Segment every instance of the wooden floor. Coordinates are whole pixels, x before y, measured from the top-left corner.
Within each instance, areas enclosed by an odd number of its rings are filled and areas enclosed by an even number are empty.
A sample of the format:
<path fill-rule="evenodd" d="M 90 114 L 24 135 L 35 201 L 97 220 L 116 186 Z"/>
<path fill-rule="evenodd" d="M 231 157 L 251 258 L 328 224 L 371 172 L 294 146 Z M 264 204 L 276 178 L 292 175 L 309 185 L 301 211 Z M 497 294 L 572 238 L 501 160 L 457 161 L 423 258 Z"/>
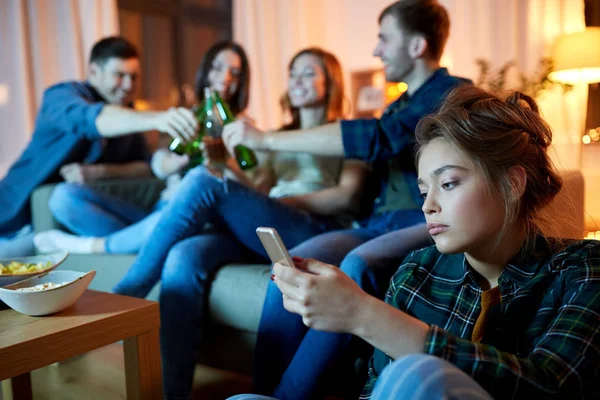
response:
<path fill-rule="evenodd" d="M 126 399 L 125 388 L 123 349 L 121 344 L 113 344 L 86 354 L 32 372 L 33 400 L 101 400 Z M 197 366 L 194 377 L 194 394 L 193 398 L 207 400 L 222 400 L 234 394 L 250 392 L 251 378 L 203 366 Z"/>

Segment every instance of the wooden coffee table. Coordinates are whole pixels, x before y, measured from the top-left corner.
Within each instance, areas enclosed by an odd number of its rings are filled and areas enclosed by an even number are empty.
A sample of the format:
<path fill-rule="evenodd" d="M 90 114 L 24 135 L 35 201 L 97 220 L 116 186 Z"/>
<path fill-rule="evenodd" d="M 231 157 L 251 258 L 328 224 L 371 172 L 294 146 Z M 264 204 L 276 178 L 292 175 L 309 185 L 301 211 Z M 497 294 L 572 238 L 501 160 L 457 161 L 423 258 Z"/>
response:
<path fill-rule="evenodd" d="M 125 361 L 126 389 L 128 399 L 162 399 L 162 386 L 159 341 L 159 328 L 160 324 L 158 303 L 109 293 L 87 290 L 75 304 L 62 312 L 43 317 L 30 317 L 9 309 L 0 311 L 0 381 L 11 378 L 11 386 L 14 399 L 32 399 L 30 371 L 123 340 Z"/>

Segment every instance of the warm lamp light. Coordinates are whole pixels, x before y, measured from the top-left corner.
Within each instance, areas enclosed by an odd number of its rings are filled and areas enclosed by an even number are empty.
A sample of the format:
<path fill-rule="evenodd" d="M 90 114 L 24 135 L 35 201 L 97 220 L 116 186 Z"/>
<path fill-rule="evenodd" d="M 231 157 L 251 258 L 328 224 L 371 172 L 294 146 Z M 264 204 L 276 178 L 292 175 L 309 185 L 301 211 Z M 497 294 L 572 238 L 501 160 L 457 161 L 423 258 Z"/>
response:
<path fill-rule="evenodd" d="M 2 106 L 6 104 L 8 104 L 10 96 L 9 95 L 9 88 L 8 86 L 4 84 L 0 84 L 0 106 Z"/>
<path fill-rule="evenodd" d="M 551 80 L 567 84 L 588 83 L 600 82 L 600 27 L 589 27 L 584 31 L 560 36 L 556 42 L 553 49 L 553 71 L 548 75 Z"/>

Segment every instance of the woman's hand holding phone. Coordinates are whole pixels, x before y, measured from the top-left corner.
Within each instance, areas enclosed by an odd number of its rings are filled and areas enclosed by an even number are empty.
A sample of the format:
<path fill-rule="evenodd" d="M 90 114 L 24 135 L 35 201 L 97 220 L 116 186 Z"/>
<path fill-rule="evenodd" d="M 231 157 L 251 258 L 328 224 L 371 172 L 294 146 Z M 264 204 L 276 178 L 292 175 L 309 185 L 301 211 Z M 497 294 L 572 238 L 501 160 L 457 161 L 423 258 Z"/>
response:
<path fill-rule="evenodd" d="M 369 304 L 370 299 L 374 299 L 366 293 L 347 275 L 337 267 L 312 259 L 303 259 L 294 257 L 294 267 L 290 267 L 281 263 L 275 263 L 273 267 L 274 281 L 283 294 L 284 307 L 289 311 L 300 315 L 304 323 L 308 327 L 331 332 L 355 333 L 360 329 L 361 313 L 365 312 L 364 305 Z"/>
<path fill-rule="evenodd" d="M 363 304 L 368 304 L 370 299 L 375 299 L 363 291 L 352 279 L 337 267 L 312 259 L 304 259 L 290 256 L 276 229 L 267 227 L 259 227 L 256 231 L 266 251 L 273 263 L 273 273 L 272 278 L 283 294 L 284 307 L 289 311 L 300 315 L 305 325 L 316 329 L 334 332 L 354 333 L 360 326 L 360 311 L 364 311 Z"/>

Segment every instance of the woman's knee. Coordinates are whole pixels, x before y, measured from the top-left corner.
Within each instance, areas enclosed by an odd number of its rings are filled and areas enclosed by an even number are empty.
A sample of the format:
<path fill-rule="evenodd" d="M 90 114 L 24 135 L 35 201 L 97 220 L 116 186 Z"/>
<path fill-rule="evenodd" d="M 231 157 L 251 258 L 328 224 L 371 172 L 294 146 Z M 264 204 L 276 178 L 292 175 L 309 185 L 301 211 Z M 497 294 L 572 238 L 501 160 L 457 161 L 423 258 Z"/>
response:
<path fill-rule="evenodd" d="M 81 185 L 69 183 L 60 183 L 55 186 L 50 196 L 48 205 L 50 210 L 53 214 L 60 213 L 65 210 L 72 210 L 74 202 L 81 198 Z"/>
<path fill-rule="evenodd" d="M 176 194 L 172 199 L 169 205 L 171 209 L 175 209 L 181 211 L 182 209 L 187 210 L 194 209 L 199 206 L 214 203 L 218 199 L 215 197 L 224 191 L 224 185 L 222 180 L 214 176 L 207 171 L 205 167 L 199 166 L 187 172 L 180 185 Z"/>
<path fill-rule="evenodd" d="M 171 280 L 184 281 L 188 281 L 194 279 L 198 276 L 202 278 L 206 278 L 199 267 L 199 260 L 203 260 L 203 255 L 198 252 L 198 248 L 196 246 L 192 246 L 187 240 L 184 240 L 175 244 L 169 251 L 167 258 L 166 258 L 161 278 L 164 284 L 168 284 Z"/>
<path fill-rule="evenodd" d="M 454 365 L 438 357 L 422 354 L 416 354 L 403 357 L 393 362 L 384 369 L 378 381 L 373 395 L 373 399 L 385 399 L 389 398 L 400 399 L 450 399 L 461 398 L 459 393 L 466 393 L 470 394 L 464 399 L 491 400 L 490 396 L 473 379 Z"/>
<path fill-rule="evenodd" d="M 218 178 L 213 175 L 203 166 L 197 166 L 186 173 L 180 185 L 188 187 L 191 186 L 200 185 L 203 187 L 210 187 L 217 186 L 222 184 L 222 180 Z"/>
<path fill-rule="evenodd" d="M 161 278 L 164 284 L 174 281 L 178 282 L 182 281 L 195 284 L 203 284 L 211 280 L 215 270 L 223 265 L 220 254 L 225 248 L 229 249 L 221 237 L 217 235 L 202 234 L 182 240 L 171 247 L 165 262 Z"/>
<path fill-rule="evenodd" d="M 368 259 L 363 256 L 357 252 L 352 251 L 345 256 L 340 265 L 340 269 L 353 279 L 353 280 L 362 279 L 365 273 L 369 269 Z"/>

